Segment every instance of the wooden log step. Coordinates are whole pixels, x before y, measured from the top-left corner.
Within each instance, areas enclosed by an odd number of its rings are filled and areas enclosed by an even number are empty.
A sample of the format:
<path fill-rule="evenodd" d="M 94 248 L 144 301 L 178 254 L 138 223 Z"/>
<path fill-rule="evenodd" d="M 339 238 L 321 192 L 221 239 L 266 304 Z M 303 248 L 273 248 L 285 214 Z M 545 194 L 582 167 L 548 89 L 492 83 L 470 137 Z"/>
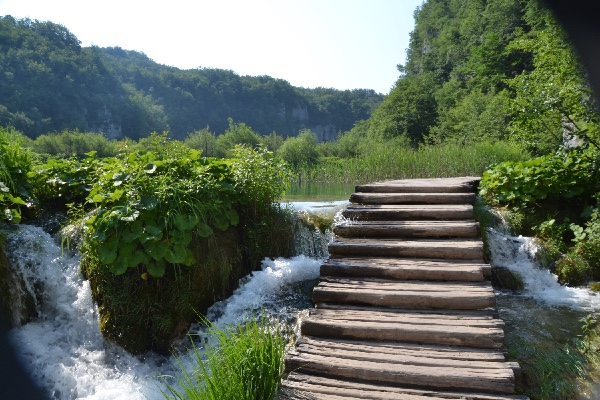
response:
<path fill-rule="evenodd" d="M 514 373 L 510 367 L 502 363 L 466 361 L 466 362 L 446 360 L 447 364 L 442 360 L 431 360 L 423 359 L 419 361 L 406 359 L 402 362 L 385 357 L 381 359 L 355 359 L 356 355 L 351 356 L 346 352 L 340 351 L 334 354 L 318 354 L 299 352 L 286 359 L 286 365 L 293 371 L 343 379 L 347 378 L 374 383 L 389 384 L 428 388 L 434 387 L 440 390 L 486 390 L 495 393 L 503 393 L 510 394 L 514 393 L 515 381 Z"/>
<path fill-rule="evenodd" d="M 475 193 L 353 193 L 350 197 L 350 202 L 358 204 L 474 204 L 476 196 Z"/>
<path fill-rule="evenodd" d="M 455 316 L 429 313 L 421 314 L 414 312 L 405 313 L 363 312 L 326 309 L 313 309 L 307 318 L 303 320 L 301 328 L 302 335 L 329 338 L 337 338 L 372 341 L 386 341 L 427 344 L 450 345 L 491 349 L 500 349 L 503 345 L 503 323 L 499 319 L 480 317 Z"/>
<path fill-rule="evenodd" d="M 379 238 L 394 238 L 413 237 L 417 238 L 438 237 L 450 237 L 473 238 L 478 237 L 479 231 L 479 223 L 474 221 L 462 221 L 377 221 L 343 222 L 336 225 L 333 230 L 334 234 L 341 237 L 353 237 L 364 238 L 368 237 Z"/>
<path fill-rule="evenodd" d="M 433 359 L 470 361 L 502 363 L 506 362 L 506 356 L 503 352 L 493 349 L 480 349 L 451 346 L 421 345 L 405 343 L 375 342 L 353 340 L 327 339 L 307 336 L 301 338 L 298 342 L 296 347 L 297 351 L 311 352 L 317 352 L 354 351 L 362 353 L 368 357 L 370 353 L 374 353 L 376 357 L 390 355 L 393 357 L 399 356 L 422 357 Z"/>
<path fill-rule="evenodd" d="M 391 180 L 362 185 L 358 185 L 354 188 L 356 192 L 381 193 L 445 193 L 468 192 L 475 192 L 481 178 L 477 177 L 460 177 L 456 178 L 443 178 L 421 179 Z"/>
<path fill-rule="evenodd" d="M 504 326 L 502 321 L 499 317 L 498 311 L 494 308 L 489 308 L 477 310 L 442 310 L 444 309 L 434 310 L 423 309 L 415 310 L 397 309 L 381 307 L 331 303 L 316 303 L 315 308 L 312 312 L 317 312 L 317 310 L 331 310 L 339 312 L 348 311 L 354 312 L 355 311 L 371 313 L 379 313 L 383 315 L 387 315 L 398 314 L 409 318 L 413 314 L 420 318 L 427 318 L 428 314 L 432 314 L 432 318 L 438 319 L 442 316 L 447 316 L 450 318 L 457 318 L 473 320 L 489 320 L 494 319 L 498 321 L 501 326 Z"/>
<path fill-rule="evenodd" d="M 421 220 L 438 219 L 442 220 L 457 219 L 472 219 L 474 214 L 472 205 L 462 204 L 430 205 L 431 204 L 419 205 L 355 205 L 349 204 L 342 214 L 345 218 L 357 220 Z"/>
<path fill-rule="evenodd" d="M 496 302 L 494 292 L 489 282 L 431 282 L 415 281 L 407 282 L 387 280 L 339 278 L 322 278 L 321 282 L 314 288 L 312 296 L 313 302 L 360 304 L 396 308 L 421 308 L 477 310 L 495 306 Z"/>
<path fill-rule="evenodd" d="M 432 391 L 434 390 L 395 387 L 397 386 L 360 382 L 309 375 L 293 372 L 288 375 L 287 379 L 282 382 L 283 390 L 281 400 L 317 399 L 321 400 L 348 399 L 389 400 L 449 400 L 453 399 L 474 400 L 528 400 L 526 396 L 503 394 L 493 394 L 466 392 Z M 303 397 L 308 394 L 313 397 Z"/>
<path fill-rule="evenodd" d="M 355 257 L 360 256 L 371 257 L 375 256 L 394 257 L 433 258 L 459 260 L 483 260 L 483 243 L 480 239 L 474 240 L 464 239 L 442 240 L 429 239 L 417 240 L 375 239 L 338 238 L 329 244 L 328 248 L 331 255 L 344 257 L 349 256 Z"/>
<path fill-rule="evenodd" d="M 403 280 L 427 280 L 450 281 L 482 281 L 491 274 L 491 265 L 480 262 L 449 260 L 405 259 L 393 258 L 373 258 L 369 259 L 357 258 L 330 258 L 320 266 L 320 276 L 361 277 L 370 277 Z"/>

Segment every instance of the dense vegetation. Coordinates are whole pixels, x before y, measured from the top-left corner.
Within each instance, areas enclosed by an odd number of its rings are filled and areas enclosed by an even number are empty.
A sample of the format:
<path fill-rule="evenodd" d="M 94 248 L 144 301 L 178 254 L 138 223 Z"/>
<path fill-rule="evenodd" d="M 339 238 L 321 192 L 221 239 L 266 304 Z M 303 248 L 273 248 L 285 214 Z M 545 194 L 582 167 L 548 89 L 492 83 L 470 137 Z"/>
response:
<path fill-rule="evenodd" d="M 256 77 L 239 76 L 234 71 L 202 68 L 185 70 L 157 64 L 142 53 L 116 48 L 81 47 L 79 41 L 66 27 L 50 22 L 33 21 L 5 16 L 0 18 L 0 126 L 11 125 L 32 138 L 44 134 L 72 130 L 102 132 L 111 138 L 129 137 L 135 139 L 146 136 L 151 132 L 168 130 L 173 138 L 183 139 L 189 133 L 209 126 L 214 132 L 221 133 L 227 128 L 227 118 L 247 123 L 263 136 L 275 131 L 282 136 L 294 136 L 300 129 L 308 128 L 319 134 L 322 139 L 334 139 L 339 132 L 349 129 L 356 120 L 367 118 L 383 97 L 370 89 L 340 90 L 321 88 L 313 89 L 295 88 L 286 81 L 265 76 Z"/>

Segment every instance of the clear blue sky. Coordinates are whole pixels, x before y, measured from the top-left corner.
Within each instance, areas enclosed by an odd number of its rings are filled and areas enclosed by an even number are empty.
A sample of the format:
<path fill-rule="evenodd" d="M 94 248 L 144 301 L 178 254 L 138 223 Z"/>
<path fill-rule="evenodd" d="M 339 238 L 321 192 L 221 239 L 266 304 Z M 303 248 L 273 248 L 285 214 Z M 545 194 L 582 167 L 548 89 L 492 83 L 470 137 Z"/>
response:
<path fill-rule="evenodd" d="M 410 33 L 414 27 L 413 12 L 424 0 L 171 0 L 167 1 L 109 0 L 0 0 L 0 15 L 34 19 L 62 24 L 81 40 L 83 46 L 96 45 L 102 47 L 119 46 L 125 49 L 143 52 L 156 62 L 185 69 L 204 67 L 230 69 L 241 75 L 267 75 L 289 81 L 292 85 L 306 87 L 331 87 L 341 89 L 368 88 L 387 94 L 398 77 L 397 64 L 404 63 Z"/>

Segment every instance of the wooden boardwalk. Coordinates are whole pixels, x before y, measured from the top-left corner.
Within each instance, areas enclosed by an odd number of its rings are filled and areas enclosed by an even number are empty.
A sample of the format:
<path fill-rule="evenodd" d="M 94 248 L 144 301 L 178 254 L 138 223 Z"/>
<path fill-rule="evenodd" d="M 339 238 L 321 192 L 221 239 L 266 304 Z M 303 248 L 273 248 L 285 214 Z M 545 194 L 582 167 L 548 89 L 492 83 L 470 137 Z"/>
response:
<path fill-rule="evenodd" d="M 287 379 L 283 382 L 280 399 L 400 399 L 421 400 L 444 399 L 527 399 L 515 394 L 515 382 L 520 370 L 516 363 L 507 362 L 503 347 L 503 321 L 499 319 L 495 307 L 495 297 L 489 279 L 491 267 L 483 261 L 483 244 L 479 236 L 479 225 L 473 218 L 473 205 L 478 177 L 389 181 L 357 187 L 343 216 L 350 220 L 334 227 L 336 238 L 329 246 L 330 258 L 321 266 L 321 280 L 312 293 L 315 307 L 302 322 L 300 339 L 296 347 L 286 358 Z"/>

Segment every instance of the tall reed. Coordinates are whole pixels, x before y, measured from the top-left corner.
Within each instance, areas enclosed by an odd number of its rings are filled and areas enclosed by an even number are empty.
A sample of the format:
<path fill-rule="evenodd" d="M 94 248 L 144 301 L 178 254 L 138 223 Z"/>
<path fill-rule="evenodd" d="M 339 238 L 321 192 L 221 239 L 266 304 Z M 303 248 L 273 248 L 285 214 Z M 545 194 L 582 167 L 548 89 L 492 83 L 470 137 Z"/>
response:
<path fill-rule="evenodd" d="M 277 325 L 272 326 L 264 315 L 258 318 L 250 318 L 242 325 L 221 329 L 213 325 L 209 329 L 209 339 L 204 351 L 193 346 L 193 362 L 197 367 L 191 372 L 186 368 L 182 359 L 178 358 L 178 374 L 175 379 L 175 383 L 167 385 L 168 392 L 163 394 L 169 400 L 197 399 L 210 400 L 272 400 L 279 387 L 283 370 L 283 363 L 287 340 Z"/>
<path fill-rule="evenodd" d="M 374 143 L 370 149 L 359 157 L 351 158 L 325 158 L 315 164 L 309 165 L 301 165 L 296 168 L 295 173 L 297 183 L 308 182 L 345 182 L 357 184 L 386 179 L 428 178 L 437 177 L 468 176 L 480 176 L 487 168 L 496 163 L 504 161 L 515 161 L 528 159 L 529 155 L 518 146 L 507 142 L 480 142 L 467 145 L 452 143 L 436 146 L 423 146 L 417 149 L 401 146 L 391 146 L 384 143 Z"/>

